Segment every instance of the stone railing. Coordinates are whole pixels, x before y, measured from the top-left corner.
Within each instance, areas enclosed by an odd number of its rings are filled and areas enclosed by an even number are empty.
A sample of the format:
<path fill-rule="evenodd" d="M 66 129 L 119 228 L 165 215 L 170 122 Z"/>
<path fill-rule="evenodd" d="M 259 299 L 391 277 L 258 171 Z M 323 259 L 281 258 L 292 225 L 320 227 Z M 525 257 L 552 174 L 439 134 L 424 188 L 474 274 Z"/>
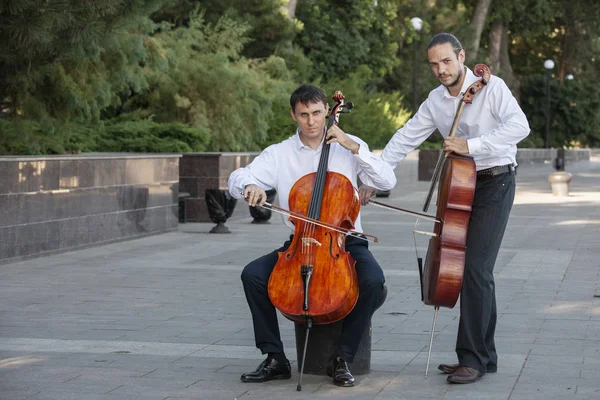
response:
<path fill-rule="evenodd" d="M 0 262 L 15 261 L 21 259 L 165 232 L 177 229 L 177 213 L 179 154 L 152 154 L 97 153 L 93 154 L 49 156 L 16 156 L 0 157 Z"/>

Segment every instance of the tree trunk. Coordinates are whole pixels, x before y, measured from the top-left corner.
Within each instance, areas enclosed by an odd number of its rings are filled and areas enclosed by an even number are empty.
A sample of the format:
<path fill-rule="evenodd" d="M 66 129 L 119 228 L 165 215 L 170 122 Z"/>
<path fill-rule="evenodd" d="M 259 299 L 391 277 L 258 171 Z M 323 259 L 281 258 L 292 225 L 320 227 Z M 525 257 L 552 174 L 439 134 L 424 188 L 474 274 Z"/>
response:
<path fill-rule="evenodd" d="M 293 20 L 295 17 L 295 12 L 297 4 L 297 0 L 289 0 L 287 7 L 288 11 L 288 16 L 290 20 Z"/>
<path fill-rule="evenodd" d="M 562 39 L 561 50 L 559 69 L 559 79 L 561 86 L 564 82 L 565 72 L 567 56 L 569 36 L 570 32 L 569 27 L 565 26 L 563 29 L 563 33 L 564 35 Z"/>
<path fill-rule="evenodd" d="M 510 59 L 509 46 L 509 41 L 508 32 L 505 26 L 503 25 L 502 39 L 501 43 L 500 54 L 500 71 L 502 71 L 502 76 L 513 95 L 519 101 L 520 89 L 520 82 L 515 75 L 511 65 Z"/>
<path fill-rule="evenodd" d="M 477 54 L 479 49 L 481 36 L 485 23 L 487 15 L 489 11 L 491 4 L 491 0 L 478 0 L 474 11 L 472 20 L 471 24 L 473 31 L 473 36 L 472 41 L 467 48 L 466 52 L 467 62 L 471 63 L 477 59 Z"/>
<path fill-rule="evenodd" d="M 502 78 L 510 89 L 517 100 L 519 99 L 519 93 L 520 83 L 515 76 L 510 62 L 508 30 L 506 28 L 503 21 L 499 20 L 493 22 L 490 30 L 488 46 L 489 66 L 493 74 Z"/>
<path fill-rule="evenodd" d="M 490 30 L 488 44 L 488 55 L 489 59 L 488 63 L 492 73 L 496 75 L 500 72 L 500 57 L 504 28 L 503 22 L 501 20 L 497 20 L 492 23 Z"/>

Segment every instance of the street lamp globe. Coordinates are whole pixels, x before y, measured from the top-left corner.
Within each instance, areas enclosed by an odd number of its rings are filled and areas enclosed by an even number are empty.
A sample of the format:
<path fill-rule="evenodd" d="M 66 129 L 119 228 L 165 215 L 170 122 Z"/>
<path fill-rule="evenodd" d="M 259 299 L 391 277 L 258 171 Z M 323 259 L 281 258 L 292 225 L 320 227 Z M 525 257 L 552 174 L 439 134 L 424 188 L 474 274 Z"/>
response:
<path fill-rule="evenodd" d="M 573 74 L 568 74 L 566 77 L 567 80 L 573 80 L 574 78 Z"/>
<path fill-rule="evenodd" d="M 422 29 L 423 23 L 422 19 L 417 17 L 413 17 L 410 21 L 414 29 L 418 32 Z"/>
<path fill-rule="evenodd" d="M 544 68 L 548 70 L 549 70 L 553 69 L 555 64 L 553 60 L 549 59 L 544 62 Z"/>

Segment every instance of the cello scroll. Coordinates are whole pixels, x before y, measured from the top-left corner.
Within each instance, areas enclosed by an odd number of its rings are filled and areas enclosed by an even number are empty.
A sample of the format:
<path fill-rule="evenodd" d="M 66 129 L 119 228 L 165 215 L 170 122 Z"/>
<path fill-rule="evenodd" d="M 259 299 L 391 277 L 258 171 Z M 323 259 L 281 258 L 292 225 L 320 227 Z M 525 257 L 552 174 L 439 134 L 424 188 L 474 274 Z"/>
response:
<path fill-rule="evenodd" d="M 473 72 L 475 76 L 483 78 L 482 79 L 473 83 L 466 91 L 463 97 L 462 101 L 467 104 L 471 104 L 475 95 L 480 90 L 488 83 L 491 77 L 491 72 L 488 66 L 484 64 L 477 64 L 474 68 Z"/>

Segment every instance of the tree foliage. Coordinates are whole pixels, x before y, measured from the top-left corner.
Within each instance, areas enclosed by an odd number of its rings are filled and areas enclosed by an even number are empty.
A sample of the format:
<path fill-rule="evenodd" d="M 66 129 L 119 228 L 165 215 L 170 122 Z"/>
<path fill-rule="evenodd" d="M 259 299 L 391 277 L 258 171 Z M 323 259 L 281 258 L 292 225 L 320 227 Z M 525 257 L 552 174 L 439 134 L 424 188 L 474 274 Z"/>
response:
<path fill-rule="evenodd" d="M 482 0 L 299 0 L 293 3 L 294 15 L 289 15 L 290 0 L 5 0 L 0 3 L 0 119 L 0 154 L 24 154 L 98 151 L 255 151 L 294 134 L 295 125 L 289 114 L 289 95 L 299 83 L 312 83 L 324 87 L 328 95 L 339 89 L 357 106 L 353 112 L 343 117 L 342 128 L 365 139 L 372 147 L 380 147 L 405 123 L 411 109 L 415 73 L 418 102 L 440 83 L 431 75 L 426 58 L 426 43 L 437 32 L 453 32 L 467 47 L 479 38 L 479 46 L 470 57 L 477 62 L 491 62 L 519 98 L 532 127 L 532 135 L 521 145 L 542 146 L 546 120 L 543 60 L 552 59 L 557 64 L 552 72 L 551 142 L 552 146 L 597 146 L 600 140 L 599 102 L 595 80 L 598 70 L 600 4 L 571 2 L 564 0 L 512 0 L 491 3 L 487 19 L 477 17 Z M 409 22 L 416 15 L 423 20 L 423 29 L 417 33 Z M 423 146 L 436 146 L 439 137 L 435 136 Z M 567 73 L 576 76 L 574 81 L 564 80 Z"/>
<path fill-rule="evenodd" d="M 296 10 L 296 18 L 302 22 L 303 28 L 295 40 L 314 63 L 313 78 L 320 78 L 326 81 L 335 76 L 344 76 L 356 70 L 357 66 L 366 65 L 380 76 L 390 71 L 396 63 L 395 55 L 398 45 L 392 34 L 392 22 L 396 17 L 396 9 L 394 1 L 382 0 L 375 2 L 371 0 L 302 0 Z"/>
<path fill-rule="evenodd" d="M 154 46 L 148 37 L 153 28 L 148 18 L 148 14 L 162 5 L 165 0 L 111 0 L 97 1 L 55 0 L 9 0 L 0 5 L 0 35 L 8 40 L 0 40 L 0 98 L 2 102 L 2 112 L 12 117 L 20 116 L 41 121 L 44 126 L 55 120 L 83 120 L 98 119 L 103 108 L 119 103 L 119 98 L 114 94 L 128 89 L 141 90 L 148 85 L 141 77 L 142 68 L 153 66 Z"/>
<path fill-rule="evenodd" d="M 550 118 L 549 143 L 551 147 L 600 147 L 600 140 L 597 129 L 600 123 L 600 115 L 597 111 L 600 107 L 600 93 L 593 88 L 575 81 L 569 81 L 562 85 L 554 79 L 550 86 Z M 547 114 L 547 90 L 544 76 L 537 75 L 526 78 L 522 90 L 522 101 L 521 105 L 530 122 L 531 132 L 526 142 L 520 145 L 528 147 L 543 147 L 546 128 Z"/>

